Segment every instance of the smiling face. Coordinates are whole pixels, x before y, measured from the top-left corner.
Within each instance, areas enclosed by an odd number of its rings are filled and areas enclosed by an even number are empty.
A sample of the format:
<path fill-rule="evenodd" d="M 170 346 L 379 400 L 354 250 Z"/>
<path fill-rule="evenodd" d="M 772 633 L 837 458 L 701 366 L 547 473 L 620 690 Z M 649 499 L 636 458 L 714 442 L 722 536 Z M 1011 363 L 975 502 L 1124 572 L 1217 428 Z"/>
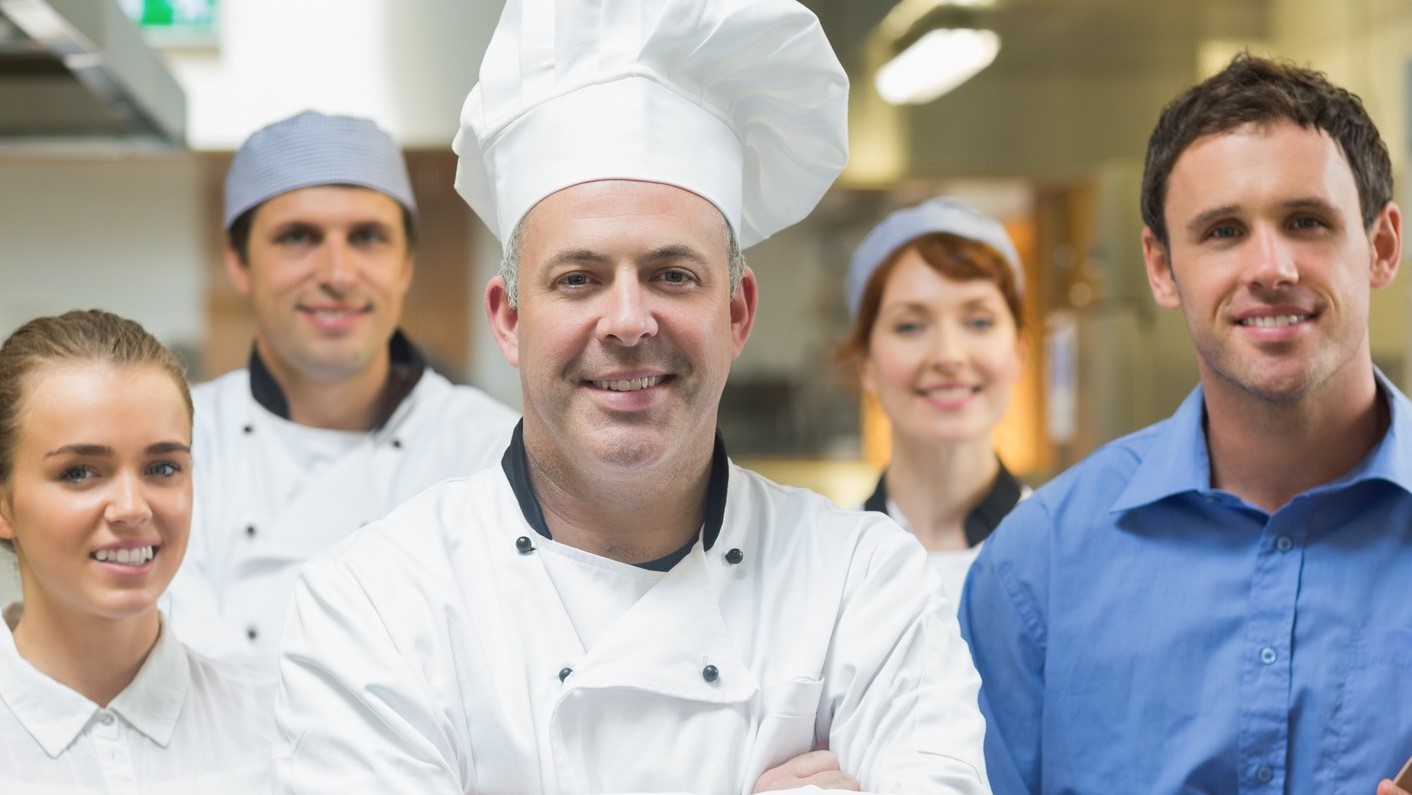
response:
<path fill-rule="evenodd" d="M 1176 160 L 1167 190 L 1165 214 L 1171 246 L 1164 249 L 1149 229 L 1143 235 L 1149 282 L 1159 306 L 1181 308 L 1198 353 L 1202 381 L 1208 390 L 1226 390 L 1268 402 L 1297 401 L 1319 393 L 1338 395 L 1351 378 L 1366 377 L 1371 364 L 1368 339 L 1370 290 L 1391 282 L 1400 256 L 1400 213 L 1393 203 L 1382 209 L 1369 230 L 1362 225 L 1357 188 L 1349 165 L 1335 142 L 1320 131 L 1282 122 L 1264 127 L 1248 126 L 1198 139 Z"/>
<path fill-rule="evenodd" d="M 342 381 L 387 364 L 387 344 L 400 320 L 404 298 L 412 280 L 413 261 L 403 224 L 401 204 L 378 191 L 355 187 L 321 186 L 292 191 L 269 200 L 254 210 L 245 263 L 233 250 L 227 250 L 227 271 L 237 289 L 250 297 L 257 325 L 257 342 L 261 355 L 277 376 L 285 373 L 319 381 Z"/>
<path fill-rule="evenodd" d="M 748 270 L 734 296 L 730 291 L 724 220 L 713 204 L 685 190 L 652 182 L 597 181 L 566 188 L 542 200 L 525 219 L 517 308 L 510 308 L 499 276 L 487 288 L 486 304 L 495 336 L 505 356 L 521 373 L 526 444 L 535 455 L 553 458 L 570 468 L 639 470 L 672 461 L 685 461 L 711 448 L 719 402 L 732 360 L 743 348 L 754 317 L 755 282 Z"/>
<path fill-rule="evenodd" d="M 1015 320 L 996 282 L 985 278 L 957 280 L 941 274 L 913 246 L 906 248 L 888 274 L 860 373 L 864 389 L 876 394 L 897 435 L 936 444 L 956 444 L 981 440 L 988 442 L 990 433 L 1008 408 L 1011 389 L 1022 370 L 1022 347 Z"/>
<path fill-rule="evenodd" d="M 0 537 L 12 540 L 19 561 L 27 615 L 122 620 L 148 615 L 176 572 L 186 549 L 192 504 L 190 461 L 191 417 L 173 375 L 155 365 L 118 366 L 88 361 L 64 361 L 41 366 L 26 378 L 11 473 L 0 487 Z"/>

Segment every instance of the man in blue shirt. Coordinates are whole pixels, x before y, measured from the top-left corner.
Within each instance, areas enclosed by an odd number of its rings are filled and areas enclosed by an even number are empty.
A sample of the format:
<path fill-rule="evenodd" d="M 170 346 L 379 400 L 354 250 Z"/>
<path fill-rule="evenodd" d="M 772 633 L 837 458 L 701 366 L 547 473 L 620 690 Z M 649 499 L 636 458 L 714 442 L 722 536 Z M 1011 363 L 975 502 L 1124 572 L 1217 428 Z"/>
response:
<path fill-rule="evenodd" d="M 1200 384 L 1171 418 L 1105 446 L 1018 506 L 988 543 L 966 582 L 960 619 L 983 681 L 987 765 L 996 793 L 1401 793 L 1387 780 L 1412 752 L 1412 406 L 1372 364 L 1368 335 L 1370 292 L 1393 281 L 1401 256 L 1401 213 L 1393 201 L 1388 151 L 1358 98 L 1309 70 L 1242 54 L 1219 74 L 1183 94 L 1164 110 L 1149 143 L 1143 186 L 1144 254 L 1150 286 L 1159 306 L 1182 311 L 1199 356 Z"/>

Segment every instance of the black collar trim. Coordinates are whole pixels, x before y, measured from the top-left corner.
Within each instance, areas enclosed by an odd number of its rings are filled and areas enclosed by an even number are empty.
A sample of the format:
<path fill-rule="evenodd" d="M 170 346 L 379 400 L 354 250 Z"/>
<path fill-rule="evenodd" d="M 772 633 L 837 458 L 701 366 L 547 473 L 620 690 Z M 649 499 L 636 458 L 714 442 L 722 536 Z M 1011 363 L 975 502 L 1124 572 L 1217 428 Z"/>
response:
<path fill-rule="evenodd" d="M 374 431 L 381 429 L 419 382 L 427 367 L 424 357 L 399 329 L 389 341 L 390 368 L 386 384 L 379 398 Z M 290 419 L 289 406 L 284 392 L 260 357 L 257 347 L 253 345 L 248 365 L 251 393 L 255 401 L 269 412 L 286 420 Z"/>
<path fill-rule="evenodd" d="M 1002 461 L 999 466 L 999 470 L 990 490 L 982 500 L 967 516 L 964 523 L 964 532 L 968 546 L 973 547 L 985 540 L 1018 502 L 1022 493 L 1022 485 L 1005 466 Z M 869 511 L 887 513 L 886 472 L 879 479 L 876 489 L 864 504 L 863 509 Z"/>
<path fill-rule="evenodd" d="M 544 539 L 553 539 L 545 521 L 543 511 L 531 484 L 526 451 L 523 438 L 523 419 L 515 427 L 510 443 L 502 457 L 501 464 L 526 522 Z M 715 437 L 703 523 L 703 547 L 709 551 L 719 536 L 725 513 L 729 472 L 729 460 L 719 430 Z M 694 539 L 687 546 L 662 558 L 637 565 L 651 570 L 664 571 L 684 558 L 694 544 Z"/>

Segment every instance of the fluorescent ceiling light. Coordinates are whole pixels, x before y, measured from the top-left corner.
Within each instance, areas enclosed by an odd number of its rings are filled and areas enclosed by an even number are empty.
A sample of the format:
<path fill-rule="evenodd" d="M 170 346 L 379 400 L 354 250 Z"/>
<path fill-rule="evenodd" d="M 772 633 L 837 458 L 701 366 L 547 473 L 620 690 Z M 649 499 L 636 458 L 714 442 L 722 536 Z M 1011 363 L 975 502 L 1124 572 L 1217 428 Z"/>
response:
<path fill-rule="evenodd" d="M 999 52 L 999 35 L 989 30 L 957 29 L 936 29 L 928 32 L 878 70 L 875 83 L 880 95 L 890 104 L 920 104 L 929 102 L 960 85 L 990 64 Z"/>

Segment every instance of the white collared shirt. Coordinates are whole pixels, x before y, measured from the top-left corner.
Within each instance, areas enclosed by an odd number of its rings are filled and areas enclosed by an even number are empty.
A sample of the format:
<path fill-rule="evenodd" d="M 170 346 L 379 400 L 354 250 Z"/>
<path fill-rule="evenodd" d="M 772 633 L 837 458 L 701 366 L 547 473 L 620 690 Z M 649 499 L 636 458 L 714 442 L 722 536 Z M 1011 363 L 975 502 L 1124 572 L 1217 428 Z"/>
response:
<path fill-rule="evenodd" d="M 248 795 L 270 791 L 269 752 L 272 729 L 272 683 L 251 672 L 214 662 L 186 649 L 164 623 L 157 642 L 133 681 L 104 708 L 39 671 L 19 655 L 12 634 L 12 611 L 7 611 L 6 628 L 0 632 L 0 794 L 47 795 L 86 793 L 110 795 Z"/>

